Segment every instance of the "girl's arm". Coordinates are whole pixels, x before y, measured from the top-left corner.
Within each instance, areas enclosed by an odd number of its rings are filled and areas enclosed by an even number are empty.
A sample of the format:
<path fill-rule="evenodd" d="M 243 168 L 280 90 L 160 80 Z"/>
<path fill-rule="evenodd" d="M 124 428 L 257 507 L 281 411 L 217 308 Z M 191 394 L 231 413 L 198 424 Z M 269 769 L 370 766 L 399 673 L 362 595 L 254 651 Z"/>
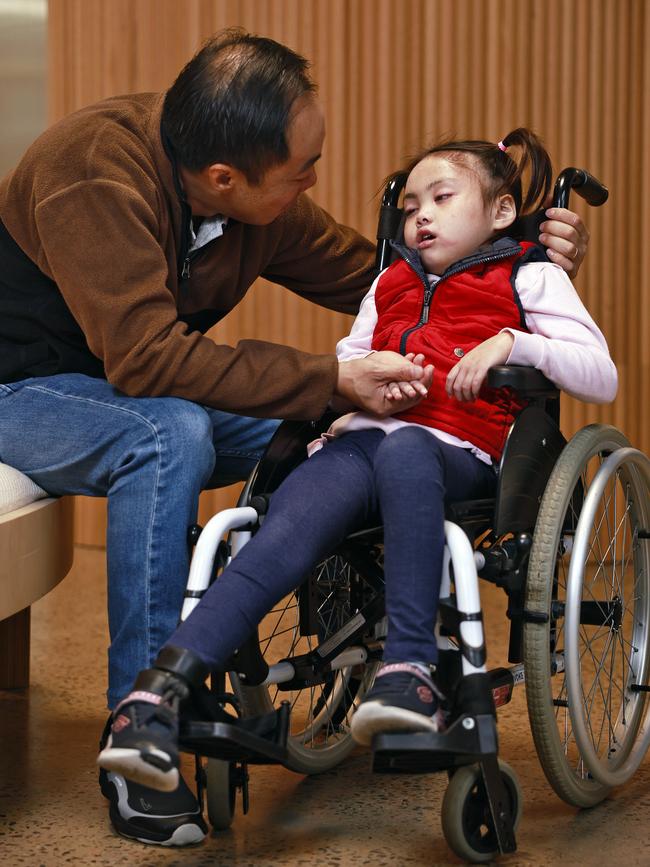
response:
<path fill-rule="evenodd" d="M 359 311 L 355 319 L 349 334 L 338 342 L 336 348 L 336 354 L 339 361 L 347 361 L 354 358 L 364 357 L 371 352 L 372 339 L 377 319 L 377 314 L 375 304 L 375 291 L 378 279 L 377 277 L 371 287 L 362 300 Z"/>
<path fill-rule="evenodd" d="M 531 263 L 521 267 L 517 275 L 516 286 L 525 314 L 528 333 L 509 328 L 502 330 L 512 335 L 514 341 L 506 363 L 535 366 L 559 388 L 571 395 L 587 402 L 604 403 L 612 401 L 616 395 L 618 384 L 617 372 L 603 335 L 584 306 L 570 280 L 560 267 L 551 263 Z"/>
<path fill-rule="evenodd" d="M 377 320 L 377 313 L 375 303 L 375 293 L 378 277 L 364 298 L 349 335 L 338 342 L 335 352 L 340 363 L 365 357 L 374 352 L 371 347 L 374 330 Z M 426 395 L 432 381 L 433 369 L 431 365 L 425 365 L 424 356 L 410 353 L 405 356 L 406 360 L 424 368 L 422 379 L 405 381 L 394 381 L 385 384 L 383 392 L 390 414 L 406 409 L 418 402 Z M 341 403 L 334 402 L 332 407 L 341 408 Z M 379 357 L 386 353 L 379 353 Z"/>

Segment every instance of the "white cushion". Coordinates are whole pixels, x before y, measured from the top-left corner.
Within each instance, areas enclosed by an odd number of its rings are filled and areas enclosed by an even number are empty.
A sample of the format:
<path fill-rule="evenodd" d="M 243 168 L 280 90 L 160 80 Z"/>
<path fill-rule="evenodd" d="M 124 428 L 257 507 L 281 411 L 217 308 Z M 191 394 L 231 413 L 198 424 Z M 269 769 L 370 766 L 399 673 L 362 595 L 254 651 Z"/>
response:
<path fill-rule="evenodd" d="M 25 475 L 11 466 L 0 463 L 0 515 L 6 514 L 12 511 L 23 507 L 37 500 L 49 496 L 46 492 Z"/>

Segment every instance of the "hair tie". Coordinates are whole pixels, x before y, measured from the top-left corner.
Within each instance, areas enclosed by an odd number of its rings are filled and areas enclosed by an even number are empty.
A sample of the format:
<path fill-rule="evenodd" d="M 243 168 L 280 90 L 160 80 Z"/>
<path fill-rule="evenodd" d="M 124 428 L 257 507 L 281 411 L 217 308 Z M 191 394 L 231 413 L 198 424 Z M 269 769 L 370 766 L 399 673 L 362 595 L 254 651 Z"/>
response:
<path fill-rule="evenodd" d="M 507 147 L 508 146 L 504 145 L 503 141 L 499 141 L 497 144 L 497 146 L 501 151 L 505 153 L 507 151 Z"/>

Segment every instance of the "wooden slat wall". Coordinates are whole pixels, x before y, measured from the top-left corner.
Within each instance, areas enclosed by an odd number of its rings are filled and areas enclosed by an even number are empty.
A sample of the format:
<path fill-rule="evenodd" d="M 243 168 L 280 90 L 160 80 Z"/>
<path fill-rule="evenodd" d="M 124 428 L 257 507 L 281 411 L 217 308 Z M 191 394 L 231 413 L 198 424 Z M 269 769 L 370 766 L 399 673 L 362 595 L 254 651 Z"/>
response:
<path fill-rule="evenodd" d="M 603 329 L 620 372 L 620 394 L 614 406 L 599 408 L 564 398 L 563 425 L 568 434 L 590 421 L 613 421 L 641 448 L 650 450 L 647 400 L 650 395 L 650 102 L 650 4 L 643 0 L 400 0 L 171 0 L 49 0 L 50 120 L 102 97 L 123 92 L 165 88 L 205 37 L 224 26 L 238 25 L 283 41 L 311 59 L 329 121 L 328 134 L 314 198 L 339 218 L 374 236 L 378 188 L 382 178 L 420 145 L 445 133 L 498 139 L 516 125 L 530 125 L 544 136 L 556 166 L 584 165 L 608 185 L 612 194 L 605 208 L 588 212 L 577 200 L 574 207 L 587 218 L 592 235 L 590 254 L 577 282 L 578 290 Z M 274 286 L 262 284 L 212 333 L 216 339 L 231 342 L 253 336 L 287 343 L 318 352 L 330 351 L 349 323 L 346 317 L 316 309 Z M 79 541 L 102 543 L 103 505 L 82 500 L 78 512 Z M 204 494 L 203 515 L 229 501 L 233 492 Z"/>

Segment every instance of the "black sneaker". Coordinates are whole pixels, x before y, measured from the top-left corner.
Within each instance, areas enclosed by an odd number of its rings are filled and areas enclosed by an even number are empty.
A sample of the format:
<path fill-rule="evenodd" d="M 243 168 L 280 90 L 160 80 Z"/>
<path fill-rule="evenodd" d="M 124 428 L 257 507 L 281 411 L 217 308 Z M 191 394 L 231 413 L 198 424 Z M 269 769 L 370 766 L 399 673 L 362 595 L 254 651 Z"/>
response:
<path fill-rule="evenodd" d="M 178 708 L 181 701 L 189 696 L 189 687 L 185 681 L 172 673 L 155 669 L 150 669 L 140 673 L 133 690 L 116 708 L 112 717 L 112 724 L 104 747 L 98 755 L 97 763 L 104 770 L 122 775 L 135 783 L 164 792 L 174 792 L 179 788 L 178 717 Z"/>
<path fill-rule="evenodd" d="M 139 672 L 132 691 L 114 710 L 110 730 L 104 737 L 97 763 L 102 769 L 120 775 L 139 785 L 165 792 L 175 792 L 179 786 L 179 756 L 178 752 L 179 710 L 182 703 L 185 707 L 205 703 L 210 697 L 204 685 L 209 670 L 192 651 L 168 645 L 161 650 L 152 668 Z M 217 708 L 216 712 L 228 718 L 227 714 Z M 202 703 L 203 692 L 207 696 Z"/>
<path fill-rule="evenodd" d="M 445 698 L 430 678 L 417 666 L 406 663 L 393 663 L 382 666 L 377 675 L 375 682 L 360 704 L 351 721 L 351 734 L 358 743 L 368 746 L 376 734 L 392 732 L 437 732 L 444 729 L 444 715 L 440 706 Z"/>
<path fill-rule="evenodd" d="M 176 791 L 163 793 L 126 780 L 123 776 L 101 769 L 99 779 L 102 794 L 110 801 L 110 820 L 117 833 L 124 837 L 145 843 L 168 847 L 195 844 L 203 840 L 208 830 L 197 800 L 181 776 Z"/>

